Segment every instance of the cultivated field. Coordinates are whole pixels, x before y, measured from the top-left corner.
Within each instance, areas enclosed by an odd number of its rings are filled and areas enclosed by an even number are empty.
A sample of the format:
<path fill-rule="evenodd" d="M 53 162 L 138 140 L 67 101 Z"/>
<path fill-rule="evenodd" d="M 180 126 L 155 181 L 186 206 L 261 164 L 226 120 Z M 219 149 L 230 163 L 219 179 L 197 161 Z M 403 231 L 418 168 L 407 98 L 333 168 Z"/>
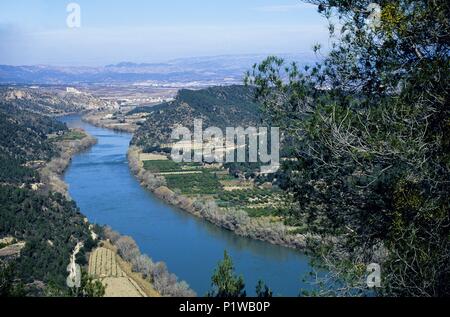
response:
<path fill-rule="evenodd" d="M 88 271 L 90 275 L 102 281 L 103 284 L 106 285 L 106 290 L 105 297 L 148 297 L 149 295 L 139 286 L 137 282 L 127 275 L 122 268 L 119 262 L 120 260 L 114 251 L 104 247 L 100 247 L 93 251 L 89 259 L 89 267 Z"/>
<path fill-rule="evenodd" d="M 271 217 L 280 215 L 279 209 L 283 207 L 284 198 L 281 191 L 274 188 L 266 188 L 262 185 L 258 186 L 253 182 L 249 180 L 237 178 L 229 174 L 227 170 L 218 165 L 203 165 L 199 163 L 178 163 L 167 159 L 161 160 L 154 156 L 154 159 L 142 161 L 145 169 L 155 175 L 164 177 L 168 188 L 188 197 L 206 196 L 211 199 L 215 200 L 219 207 L 225 209 L 239 209 L 246 212 L 251 217 Z"/>
<path fill-rule="evenodd" d="M 140 153 L 139 156 L 139 160 L 142 161 L 167 161 L 168 159 L 168 157 L 164 155 L 159 154 L 145 153 Z"/>
<path fill-rule="evenodd" d="M 113 277 L 124 277 L 126 276 L 117 263 L 116 258 L 116 254 L 112 251 L 106 248 L 97 248 L 91 255 L 89 261 L 89 274 L 94 277 L 98 278 Z"/>

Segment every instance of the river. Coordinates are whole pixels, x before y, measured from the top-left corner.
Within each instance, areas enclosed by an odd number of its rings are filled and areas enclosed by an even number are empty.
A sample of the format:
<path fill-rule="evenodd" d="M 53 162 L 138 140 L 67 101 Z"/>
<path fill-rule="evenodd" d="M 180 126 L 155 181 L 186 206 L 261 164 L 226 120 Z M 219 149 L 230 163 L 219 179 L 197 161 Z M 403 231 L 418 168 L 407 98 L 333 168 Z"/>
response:
<path fill-rule="evenodd" d="M 110 226 L 121 234 L 133 237 L 143 253 L 147 254 L 155 261 L 164 261 L 171 272 L 187 282 L 202 297 L 210 288 L 210 279 L 216 265 L 223 257 L 224 250 L 228 251 L 234 261 L 236 272 L 244 277 L 248 295 L 254 295 L 257 281 L 262 278 L 273 291 L 274 295 L 297 296 L 302 288 L 309 288 L 302 280 L 310 270 L 308 258 L 300 252 L 287 248 L 238 236 L 231 232 L 224 230 L 164 203 L 142 188 L 128 168 L 126 155 L 132 135 L 101 128 L 82 122 L 79 116 L 68 116 L 61 119 L 71 127 L 82 128 L 98 139 L 98 144 L 87 151 L 76 155 L 64 176 L 64 180 L 69 186 L 69 193 L 76 202 L 82 212 L 93 223 Z"/>

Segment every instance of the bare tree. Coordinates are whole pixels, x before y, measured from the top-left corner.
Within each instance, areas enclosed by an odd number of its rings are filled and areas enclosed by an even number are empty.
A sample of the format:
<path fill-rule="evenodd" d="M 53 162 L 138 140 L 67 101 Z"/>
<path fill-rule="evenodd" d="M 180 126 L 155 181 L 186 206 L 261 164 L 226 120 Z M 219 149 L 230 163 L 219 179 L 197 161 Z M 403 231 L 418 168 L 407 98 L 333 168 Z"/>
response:
<path fill-rule="evenodd" d="M 118 249 L 119 254 L 127 261 L 131 261 L 140 255 L 140 252 L 138 247 L 134 239 L 128 236 L 124 236 L 120 238 L 119 238 L 115 244 Z"/>
<path fill-rule="evenodd" d="M 132 267 L 133 271 L 138 272 L 143 274 L 144 278 L 152 277 L 152 273 L 155 267 L 155 265 L 151 259 L 146 255 L 140 255 L 138 256 L 132 260 Z"/>
<path fill-rule="evenodd" d="M 105 237 L 111 241 L 111 243 L 115 244 L 120 237 L 120 234 L 112 229 L 110 226 L 106 226 L 103 230 Z"/>

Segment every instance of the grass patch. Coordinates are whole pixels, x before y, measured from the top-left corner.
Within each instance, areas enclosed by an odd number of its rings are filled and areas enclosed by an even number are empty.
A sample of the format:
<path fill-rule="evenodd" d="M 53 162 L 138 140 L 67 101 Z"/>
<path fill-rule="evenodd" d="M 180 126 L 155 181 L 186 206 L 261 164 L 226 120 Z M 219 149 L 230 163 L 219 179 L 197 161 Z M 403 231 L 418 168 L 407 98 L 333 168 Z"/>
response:
<path fill-rule="evenodd" d="M 236 178 L 236 177 L 233 176 L 228 174 L 228 172 L 221 174 L 219 177 L 221 181 L 225 182 L 229 182 L 233 184 L 235 183 L 239 183 Z"/>
<path fill-rule="evenodd" d="M 244 187 L 242 182 L 231 176 L 223 170 L 214 168 L 209 169 L 203 167 L 198 163 L 178 163 L 171 160 L 143 160 L 144 168 L 152 173 L 164 175 L 168 188 L 181 194 L 189 196 L 202 195 L 212 195 L 216 200 L 219 207 L 226 208 L 238 208 L 247 212 L 250 217 L 261 217 L 278 215 L 280 214 L 277 208 L 277 202 L 279 198 L 279 191 L 274 189 L 254 188 Z M 243 188 L 229 191 L 225 190 L 228 185 Z M 183 173 L 181 172 L 196 171 L 197 173 Z"/>
<path fill-rule="evenodd" d="M 216 194 L 222 190 L 222 186 L 219 181 L 218 177 L 213 173 L 207 170 L 203 170 L 201 174 L 190 174 L 168 175 L 164 176 L 166 180 L 168 187 L 172 189 L 178 189 L 182 194 L 191 195 L 199 195 L 203 194 L 210 195 Z"/>
<path fill-rule="evenodd" d="M 255 217 L 274 216 L 279 215 L 277 200 L 279 196 L 278 190 L 257 188 L 253 188 L 251 189 L 247 189 L 228 191 L 223 191 L 216 196 L 219 207 L 226 208 L 239 208 L 247 212 L 250 217 Z"/>
<path fill-rule="evenodd" d="M 243 210 L 247 212 L 247 214 L 251 217 L 262 217 L 275 216 L 279 214 L 278 210 L 276 208 L 270 207 L 266 207 L 268 208 L 244 208 Z"/>
<path fill-rule="evenodd" d="M 293 235 L 300 234 L 306 234 L 308 231 L 308 226 L 306 225 L 301 225 L 301 226 L 289 231 L 289 234 Z"/>
<path fill-rule="evenodd" d="M 144 168 L 149 171 L 153 173 L 169 172 L 173 172 L 178 171 L 182 168 L 180 164 L 170 160 L 154 160 L 152 161 L 144 161 Z"/>
<path fill-rule="evenodd" d="M 65 141 L 73 141 L 80 140 L 84 139 L 87 135 L 83 132 L 74 130 L 70 130 L 62 135 L 54 138 L 52 140 L 56 142 Z"/>

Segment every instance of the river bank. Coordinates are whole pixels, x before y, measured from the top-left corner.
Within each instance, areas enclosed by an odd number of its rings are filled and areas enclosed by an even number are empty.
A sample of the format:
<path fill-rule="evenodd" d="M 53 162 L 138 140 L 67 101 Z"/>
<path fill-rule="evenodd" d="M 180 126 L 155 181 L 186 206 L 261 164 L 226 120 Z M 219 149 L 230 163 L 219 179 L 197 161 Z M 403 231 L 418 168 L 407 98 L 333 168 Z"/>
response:
<path fill-rule="evenodd" d="M 119 255 L 117 249 L 107 241 L 98 241 L 99 247 L 87 254 L 89 265 L 87 269 L 91 276 L 101 281 L 105 288 L 105 297 L 158 297 L 161 295 L 154 290 L 152 283 L 145 278 L 142 273 L 133 269 L 133 263 L 122 259 Z M 67 185 L 62 178 L 63 175 L 71 163 L 73 157 L 77 154 L 87 150 L 97 143 L 97 139 L 82 129 L 70 129 L 65 135 L 54 138 L 54 143 L 58 149 L 59 155 L 51 160 L 48 164 L 40 170 L 40 174 L 45 184 L 47 184 L 50 190 L 61 193 L 68 198 L 72 199 L 69 194 Z M 76 246 L 70 258 L 68 281 L 75 281 L 77 274 L 81 277 L 81 272 L 77 272 L 76 256 L 83 247 L 85 243 L 79 242 Z M 96 258 L 105 250 L 111 253 L 102 261 L 96 261 Z M 93 225 L 88 223 L 87 218 L 85 221 L 91 231 L 92 240 L 97 241 L 97 234 L 93 232 Z"/>
<path fill-rule="evenodd" d="M 264 217 L 253 218 L 248 216 L 247 212 L 240 210 L 229 210 L 225 211 L 218 207 L 215 202 L 207 199 L 193 199 L 174 192 L 166 186 L 164 179 L 145 170 L 139 158 L 142 151 L 139 147 L 131 146 L 128 152 L 128 162 L 132 172 L 140 182 L 143 187 L 152 192 L 155 196 L 169 204 L 207 221 L 221 228 L 232 231 L 238 235 L 274 244 L 299 250 L 305 250 L 308 239 L 312 238 L 319 239 L 310 235 L 294 233 L 296 229 L 285 225 L 282 221 L 278 221 Z M 90 113 L 82 117 L 83 121 L 99 127 L 111 129 L 115 131 L 133 133 L 137 130 L 137 126 L 129 123 L 120 124 L 115 120 L 106 118 L 107 113 Z"/>
<path fill-rule="evenodd" d="M 99 247 L 87 254 L 89 265 L 87 269 L 91 276 L 101 281 L 105 288 L 105 296 L 134 297 L 156 297 L 160 296 L 153 288 L 152 284 L 148 281 L 142 278 L 140 273 L 133 273 L 131 263 L 121 259 L 116 249 L 106 241 L 98 241 Z M 75 155 L 87 150 L 96 144 L 98 140 L 84 130 L 75 128 L 77 129 L 69 129 L 64 135 L 54 136 L 50 136 L 59 154 L 49 162 L 42 168 L 39 171 L 45 189 L 57 192 L 72 200 L 68 191 L 68 186 L 62 178 L 65 171 L 66 171 Z M 104 265 L 97 270 L 98 274 L 92 274 L 94 268 L 96 263 L 93 259 L 98 254 L 98 250 L 107 246 L 113 256 L 117 261 L 119 269 L 114 268 L 114 271 L 120 271 L 120 276 L 110 276 L 113 271 L 110 267 L 105 267 L 106 263 L 99 262 Z M 72 281 L 76 280 L 77 276 L 81 276 L 81 272 L 77 269 L 76 256 L 84 246 L 84 242 L 78 242 L 70 258 L 68 282 L 68 285 L 76 285 Z M 85 222 L 89 227 L 93 241 L 98 240 L 97 234 L 93 232 L 93 226 L 85 218 Z"/>
<path fill-rule="evenodd" d="M 195 216 L 205 220 L 217 226 L 233 232 L 238 235 L 271 243 L 272 244 L 302 250 L 306 248 L 307 239 L 313 237 L 306 235 L 294 233 L 291 227 L 286 226 L 283 222 L 267 218 L 251 218 L 245 211 L 237 210 L 229 210 L 225 211 L 217 206 L 214 201 L 206 198 L 197 198 L 187 197 L 173 191 L 166 186 L 164 178 L 153 174 L 145 169 L 143 163 L 140 159 L 142 151 L 139 147 L 131 146 L 128 152 L 128 161 L 131 170 L 143 186 L 160 199 Z"/>
<path fill-rule="evenodd" d="M 297 250 L 245 237 L 220 227 L 164 202 L 144 187 L 140 183 L 130 170 L 127 153 L 133 135 L 98 127 L 81 120 L 79 116 L 64 119 L 69 127 L 82 128 L 97 139 L 98 143 L 89 150 L 76 155 L 64 175 L 64 180 L 69 186 L 70 195 L 76 202 L 81 212 L 98 225 L 111 227 L 122 234 L 133 238 L 143 254 L 151 255 L 155 264 L 164 261 L 167 265 L 167 270 L 176 274 L 180 280 L 185 280 L 200 297 L 210 290 L 212 275 L 217 264 L 222 258 L 225 249 L 233 259 L 237 273 L 244 275 L 248 296 L 255 296 L 255 287 L 259 280 L 264 280 L 274 291 L 275 295 L 297 296 L 301 289 L 310 289 L 311 285 L 303 280 L 311 270 L 308 257 Z M 165 281 L 172 281 L 171 275 L 164 274 L 160 276 L 157 289 L 165 288 Z M 170 290 L 179 290 L 170 286 Z"/>
<path fill-rule="evenodd" d="M 101 281 L 105 288 L 105 297 L 159 297 L 161 296 L 154 288 L 148 279 L 142 273 L 133 271 L 133 266 L 130 261 L 125 261 L 119 254 L 117 247 L 112 244 L 109 240 L 102 240 L 94 250 L 90 253 L 88 264 L 88 271 L 89 275 Z"/>
<path fill-rule="evenodd" d="M 53 138 L 53 142 L 58 150 L 58 156 L 55 157 L 42 168 L 38 170 L 45 189 L 60 193 L 70 199 L 70 197 L 67 184 L 62 180 L 62 176 L 68 167 L 74 155 L 88 149 L 97 143 L 97 140 L 83 130 L 79 129 L 70 129 L 66 135 L 55 137 Z M 76 138 L 72 136 L 76 134 Z"/>
<path fill-rule="evenodd" d="M 125 119 L 124 122 L 120 122 L 120 120 L 114 119 L 113 113 L 109 112 L 89 112 L 82 116 L 83 121 L 96 126 L 120 132 L 134 133 L 137 129 L 137 126 L 132 122 L 127 122 Z"/>
<path fill-rule="evenodd" d="M 93 226 L 86 217 L 85 222 L 89 225 L 93 239 L 97 241 L 98 247 L 87 255 L 89 265 L 87 269 L 91 276 L 99 280 L 104 284 L 106 292 L 105 297 L 143 297 L 177 296 L 190 297 L 195 296 L 195 292 L 190 289 L 186 282 L 180 281 L 174 274 L 170 273 L 163 262 L 154 263 L 150 258 L 142 254 L 137 245 L 131 237 L 122 235 L 108 227 L 104 227 L 98 232 L 99 236 L 93 233 Z M 68 185 L 62 177 L 73 161 L 74 157 L 98 144 L 99 140 L 83 128 L 71 128 L 64 136 L 54 136 L 54 143 L 58 149 L 59 155 L 40 170 L 41 175 L 45 176 L 50 189 L 58 192 L 72 199 L 68 191 Z M 106 250 L 109 254 L 105 258 L 104 254 Z M 61 121 L 66 122 L 62 116 Z"/>

